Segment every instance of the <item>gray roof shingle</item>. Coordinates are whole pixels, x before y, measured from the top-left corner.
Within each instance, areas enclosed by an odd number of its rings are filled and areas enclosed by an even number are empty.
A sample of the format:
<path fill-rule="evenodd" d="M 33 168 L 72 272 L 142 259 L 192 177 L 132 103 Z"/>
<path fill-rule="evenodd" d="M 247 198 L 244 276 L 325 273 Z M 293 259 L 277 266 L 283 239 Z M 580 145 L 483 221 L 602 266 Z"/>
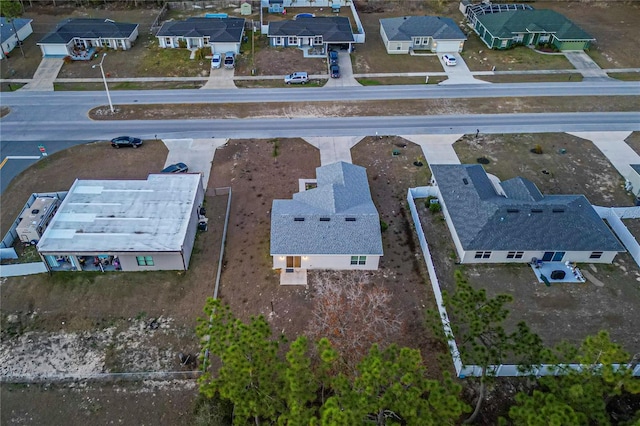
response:
<path fill-rule="evenodd" d="M 450 18 L 433 16 L 411 16 L 407 17 L 401 17 L 380 19 L 380 24 L 383 28 L 389 40 L 394 41 L 408 41 L 415 37 L 431 37 L 436 40 L 466 40 L 467 38 L 454 21 Z"/>
<path fill-rule="evenodd" d="M 290 20 L 270 22 L 268 28 L 268 37 L 279 36 L 322 36 L 324 42 L 339 43 L 355 42 L 349 18 L 345 17 L 314 17 L 312 18 L 299 18 L 295 20 Z"/>
<path fill-rule="evenodd" d="M 337 162 L 316 169 L 318 187 L 294 194 L 292 200 L 273 200 L 271 217 L 271 255 L 331 254 L 340 255 L 383 255 L 379 216 L 371 198 L 365 168 L 343 162 Z"/>
<path fill-rule="evenodd" d="M 240 42 L 242 37 L 245 20 L 241 18 L 209 18 L 195 17 L 180 21 L 170 21 L 164 23 L 156 35 L 160 37 L 167 36 L 196 37 L 202 37 L 209 36 L 211 42 Z"/>
<path fill-rule="evenodd" d="M 13 22 L 8 21 L 5 17 L 0 17 L 0 43 L 3 43 L 7 40 L 14 36 L 13 26 L 15 26 L 16 31 L 20 31 L 21 28 L 32 22 L 32 19 L 18 18 L 13 19 Z"/>
<path fill-rule="evenodd" d="M 431 165 L 433 176 L 440 190 L 442 200 L 448 211 L 464 250 L 499 250 L 504 251 L 519 250 L 568 251 L 612 251 L 625 252 L 624 248 L 583 195 L 542 195 L 533 183 L 521 177 L 502 182 L 500 186 L 507 196 L 503 196 L 498 193 L 481 165 Z"/>
<path fill-rule="evenodd" d="M 38 43 L 41 44 L 54 44 L 67 43 L 75 38 L 88 39 L 102 38 L 117 39 L 128 39 L 139 25 L 137 24 L 116 22 L 108 19 L 84 19 L 86 18 L 77 19 L 69 18 L 59 23 L 54 30 L 43 37 Z"/>

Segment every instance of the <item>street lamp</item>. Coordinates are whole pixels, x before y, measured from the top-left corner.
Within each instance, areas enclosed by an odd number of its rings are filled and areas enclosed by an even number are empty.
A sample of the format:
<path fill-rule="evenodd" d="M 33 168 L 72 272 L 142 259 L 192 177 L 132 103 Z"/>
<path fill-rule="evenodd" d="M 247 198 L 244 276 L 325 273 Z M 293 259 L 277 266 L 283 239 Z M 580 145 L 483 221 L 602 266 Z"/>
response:
<path fill-rule="evenodd" d="M 102 58 L 99 64 L 98 65 L 94 65 L 91 67 L 94 69 L 98 66 L 100 68 L 108 100 L 110 108 L 112 115 L 114 112 L 114 108 L 111 99 L 108 87 L 107 82 L 103 68 L 103 62 L 105 58 L 107 55 L 107 53 L 104 53 Z"/>

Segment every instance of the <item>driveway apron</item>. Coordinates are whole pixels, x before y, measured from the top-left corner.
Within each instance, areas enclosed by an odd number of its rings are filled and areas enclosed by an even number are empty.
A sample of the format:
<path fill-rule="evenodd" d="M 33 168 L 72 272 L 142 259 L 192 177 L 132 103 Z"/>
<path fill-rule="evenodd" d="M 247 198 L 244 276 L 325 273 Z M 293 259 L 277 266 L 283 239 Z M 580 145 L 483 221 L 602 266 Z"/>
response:
<path fill-rule="evenodd" d="M 474 78 L 471 72 L 461 56 L 456 53 L 447 53 L 447 54 L 456 58 L 457 65 L 453 66 L 447 66 L 442 58 L 445 53 L 439 53 L 438 58 L 448 77 L 448 79 L 438 84 L 443 85 L 466 84 L 491 84 L 487 82 L 480 80 Z"/>
<path fill-rule="evenodd" d="M 420 145 L 427 163 L 432 164 L 460 164 L 460 161 L 453 147 L 454 143 L 464 135 L 460 134 L 446 134 L 442 135 L 404 135 L 400 137 Z"/>
<path fill-rule="evenodd" d="M 322 166 L 341 161 L 352 163 L 350 149 L 364 138 L 356 135 L 355 137 L 303 137 L 304 140 L 320 150 L 321 164 Z"/>
<path fill-rule="evenodd" d="M 165 166 L 176 163 L 181 162 L 185 163 L 189 168 L 189 172 L 201 173 L 203 177 L 203 186 L 207 189 L 212 165 L 216 149 L 226 143 L 228 139 L 222 138 L 212 138 L 208 139 L 162 139 L 169 150 Z"/>
<path fill-rule="evenodd" d="M 38 68 L 34 74 L 32 81 L 18 90 L 27 91 L 53 91 L 54 89 L 53 83 L 64 63 L 63 58 L 43 58 L 40 63 Z"/>

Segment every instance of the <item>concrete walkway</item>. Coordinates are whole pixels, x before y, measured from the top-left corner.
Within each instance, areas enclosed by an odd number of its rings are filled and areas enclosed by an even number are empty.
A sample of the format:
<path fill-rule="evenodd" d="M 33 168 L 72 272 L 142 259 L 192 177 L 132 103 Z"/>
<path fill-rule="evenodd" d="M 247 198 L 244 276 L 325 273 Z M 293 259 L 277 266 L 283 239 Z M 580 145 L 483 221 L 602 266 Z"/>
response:
<path fill-rule="evenodd" d="M 54 89 L 53 83 L 56 79 L 58 74 L 64 63 L 63 58 L 43 58 L 31 81 L 18 90 L 29 91 L 53 91 Z"/>
<path fill-rule="evenodd" d="M 580 138 L 592 141 L 608 159 L 614 167 L 627 180 L 636 180 L 631 177 L 637 174 L 631 167 L 630 164 L 640 164 L 640 157 L 624 140 L 633 132 L 567 132 L 570 134 Z"/>
<path fill-rule="evenodd" d="M 564 52 L 564 55 L 571 63 L 582 75 L 584 79 L 609 79 L 607 73 L 603 70 L 583 51 L 572 51 L 568 52 Z"/>
<path fill-rule="evenodd" d="M 228 140 L 224 138 L 213 138 L 209 139 L 164 139 L 163 141 L 169 150 L 169 153 L 165 163 L 165 167 L 171 164 L 182 162 L 186 164 L 189 168 L 189 172 L 201 173 L 203 177 L 203 184 L 206 190 L 208 186 L 212 164 L 216 149 L 225 144 Z"/>
<path fill-rule="evenodd" d="M 463 136 L 462 134 L 456 135 L 447 134 L 443 135 L 403 135 L 400 137 L 417 144 L 421 146 L 425 159 L 428 164 L 460 164 L 460 161 L 452 145 Z"/>
<path fill-rule="evenodd" d="M 210 75 L 205 85 L 200 89 L 224 89 L 237 88 L 234 82 L 234 77 L 235 69 L 218 68 L 220 69 L 210 69 Z"/>
<path fill-rule="evenodd" d="M 43 262 L 37 262 L 33 263 L 12 264 L 4 265 L 0 265 L 0 277 L 8 277 L 30 275 L 42 273 L 46 273 L 47 271 L 46 267 Z"/>
<path fill-rule="evenodd" d="M 321 165 L 325 165 L 340 161 L 352 163 L 350 149 L 363 139 L 363 137 L 358 136 L 354 137 L 304 137 L 303 139 L 307 142 L 320 150 Z"/>

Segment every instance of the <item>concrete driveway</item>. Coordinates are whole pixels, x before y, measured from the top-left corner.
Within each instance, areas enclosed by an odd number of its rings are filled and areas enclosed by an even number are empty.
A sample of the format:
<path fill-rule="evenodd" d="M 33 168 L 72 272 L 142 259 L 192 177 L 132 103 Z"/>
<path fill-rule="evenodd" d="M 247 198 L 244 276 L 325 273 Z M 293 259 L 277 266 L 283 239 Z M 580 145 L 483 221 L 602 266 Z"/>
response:
<path fill-rule="evenodd" d="M 474 78 L 471 72 L 461 56 L 457 53 L 438 53 L 438 58 L 441 63 L 444 70 L 447 75 L 448 79 L 438 84 L 441 85 L 466 84 L 490 84 L 490 83 L 480 80 Z M 447 66 L 441 57 L 445 54 L 456 57 L 457 66 Z"/>
<path fill-rule="evenodd" d="M 338 51 L 338 64 L 340 67 L 340 78 L 330 78 L 324 87 L 339 87 L 358 86 L 362 85 L 354 78 L 353 73 L 352 65 L 349 52 L 344 51 Z"/>
<path fill-rule="evenodd" d="M 224 88 L 222 89 L 236 88 L 234 81 L 234 69 L 218 68 L 220 69 L 210 69 L 210 75 L 208 80 L 205 84 L 201 89 L 217 89 Z"/>
<path fill-rule="evenodd" d="M 604 78 L 609 79 L 607 73 L 603 70 L 583 51 L 571 51 L 569 52 L 564 52 L 564 55 L 578 71 L 582 74 L 583 78 Z"/>
<path fill-rule="evenodd" d="M 169 151 L 165 164 L 166 167 L 171 164 L 181 162 L 186 164 L 189 168 L 189 172 L 197 173 L 201 173 L 203 177 L 203 186 L 207 188 L 212 165 L 216 149 L 227 142 L 227 138 L 211 138 L 209 139 L 163 139 L 164 144 L 166 145 Z"/>
<path fill-rule="evenodd" d="M 40 63 L 38 68 L 34 74 L 32 81 L 27 84 L 20 89 L 22 91 L 54 91 L 53 83 L 64 63 L 63 58 L 43 58 Z"/>

